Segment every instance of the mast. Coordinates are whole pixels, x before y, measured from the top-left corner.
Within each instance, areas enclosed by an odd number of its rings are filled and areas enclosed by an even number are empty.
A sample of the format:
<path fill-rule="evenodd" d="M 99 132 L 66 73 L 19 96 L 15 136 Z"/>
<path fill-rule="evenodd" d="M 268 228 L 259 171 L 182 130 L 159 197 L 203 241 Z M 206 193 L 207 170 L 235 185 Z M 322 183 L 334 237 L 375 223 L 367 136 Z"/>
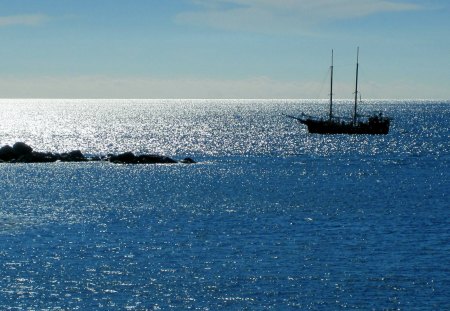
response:
<path fill-rule="evenodd" d="M 357 49 L 357 55 L 356 72 L 356 76 L 355 93 L 354 111 L 353 116 L 353 124 L 356 125 L 357 111 L 358 92 L 358 78 L 359 60 L 359 46 Z"/>
<path fill-rule="evenodd" d="M 330 68 L 331 72 L 330 87 L 330 96 L 329 113 L 329 119 L 331 122 L 332 116 L 332 108 L 333 90 L 333 51 L 332 49 L 331 64 Z"/>

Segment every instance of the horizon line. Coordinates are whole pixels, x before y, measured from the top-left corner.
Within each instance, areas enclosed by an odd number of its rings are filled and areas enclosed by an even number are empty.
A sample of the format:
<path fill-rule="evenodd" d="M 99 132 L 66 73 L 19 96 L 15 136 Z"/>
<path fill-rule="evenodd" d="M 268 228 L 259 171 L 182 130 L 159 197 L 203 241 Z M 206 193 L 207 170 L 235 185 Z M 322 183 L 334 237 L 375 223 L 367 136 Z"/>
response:
<path fill-rule="evenodd" d="M 318 100 L 329 101 L 329 98 L 249 98 L 182 98 L 164 98 L 160 97 L 150 98 L 139 97 L 135 98 L 129 97 L 118 98 L 96 97 L 29 97 L 21 97 L 1 98 L 0 96 L 0 101 L 9 100 L 115 100 L 113 101 L 120 100 L 237 100 L 254 101 L 258 100 L 267 101 L 279 100 L 281 101 L 286 100 L 290 101 L 299 100 Z M 368 98 L 361 101 L 361 102 L 368 101 L 435 101 L 439 101 L 450 102 L 450 98 L 444 99 L 446 98 Z M 333 98 L 334 101 L 354 101 L 354 98 Z"/>

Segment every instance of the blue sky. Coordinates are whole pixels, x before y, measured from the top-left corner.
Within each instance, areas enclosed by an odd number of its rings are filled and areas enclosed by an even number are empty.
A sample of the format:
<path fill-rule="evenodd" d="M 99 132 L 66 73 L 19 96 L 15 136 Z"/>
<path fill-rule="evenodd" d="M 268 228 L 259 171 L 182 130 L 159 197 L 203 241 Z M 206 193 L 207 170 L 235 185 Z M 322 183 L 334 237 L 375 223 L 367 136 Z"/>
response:
<path fill-rule="evenodd" d="M 139 0 L 128 1 L 121 0 L 0 0 L 0 36 L 3 40 L 0 51 L 0 96 L 4 98 L 326 98 L 328 93 L 328 73 L 331 52 L 334 48 L 335 82 L 335 98 L 352 98 L 356 52 L 356 47 L 360 46 L 360 88 L 364 98 L 419 98 L 450 99 L 450 2 L 443 0 Z"/>

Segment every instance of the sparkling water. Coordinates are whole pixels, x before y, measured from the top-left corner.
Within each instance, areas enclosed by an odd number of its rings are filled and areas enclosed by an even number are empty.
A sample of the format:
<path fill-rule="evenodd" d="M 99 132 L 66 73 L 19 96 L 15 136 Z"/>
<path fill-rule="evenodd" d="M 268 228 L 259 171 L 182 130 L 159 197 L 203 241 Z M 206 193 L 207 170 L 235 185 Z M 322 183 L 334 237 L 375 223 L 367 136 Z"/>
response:
<path fill-rule="evenodd" d="M 38 151 L 64 152 L 77 149 L 90 156 L 129 151 L 136 153 L 156 153 L 178 159 L 191 156 L 198 164 L 142 165 L 121 165 L 104 162 L 28 164 L 0 163 L 0 310 L 157 310 L 180 309 L 206 310 L 229 309 L 287 310 L 386 309 L 450 309 L 450 228 L 449 181 L 450 139 L 449 135 L 450 103 L 433 101 L 369 101 L 360 105 L 362 112 L 381 111 L 393 118 L 389 135 L 308 135 L 306 128 L 283 114 L 327 114 L 327 101 L 305 100 L 0 100 L 0 146 L 22 140 Z M 335 106 L 338 114 L 350 116 L 351 102 L 338 101 Z"/>

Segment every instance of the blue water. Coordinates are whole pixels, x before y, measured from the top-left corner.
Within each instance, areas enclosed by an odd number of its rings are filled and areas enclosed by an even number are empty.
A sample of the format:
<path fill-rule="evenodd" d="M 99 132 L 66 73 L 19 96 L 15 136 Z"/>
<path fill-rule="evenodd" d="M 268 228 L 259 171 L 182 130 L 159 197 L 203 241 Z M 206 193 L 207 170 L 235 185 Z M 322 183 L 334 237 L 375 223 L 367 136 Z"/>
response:
<path fill-rule="evenodd" d="M 61 152 L 78 149 L 87 154 L 129 151 L 158 153 L 179 159 L 189 156 L 200 162 L 192 165 L 123 165 L 99 163 L 0 164 L 0 310 L 159 310 L 182 309 L 205 310 L 271 310 L 401 309 L 450 310 L 450 225 L 449 182 L 450 139 L 449 134 L 450 102 L 416 101 L 368 101 L 361 109 L 383 111 L 394 119 L 387 136 L 310 135 L 301 125 L 281 114 L 298 114 L 303 111 L 316 115 L 326 111 L 326 101 L 188 100 L 0 100 L 0 145 L 24 141 L 39 151 Z M 344 101 L 336 104 L 339 113 L 350 114 L 351 104 Z"/>

